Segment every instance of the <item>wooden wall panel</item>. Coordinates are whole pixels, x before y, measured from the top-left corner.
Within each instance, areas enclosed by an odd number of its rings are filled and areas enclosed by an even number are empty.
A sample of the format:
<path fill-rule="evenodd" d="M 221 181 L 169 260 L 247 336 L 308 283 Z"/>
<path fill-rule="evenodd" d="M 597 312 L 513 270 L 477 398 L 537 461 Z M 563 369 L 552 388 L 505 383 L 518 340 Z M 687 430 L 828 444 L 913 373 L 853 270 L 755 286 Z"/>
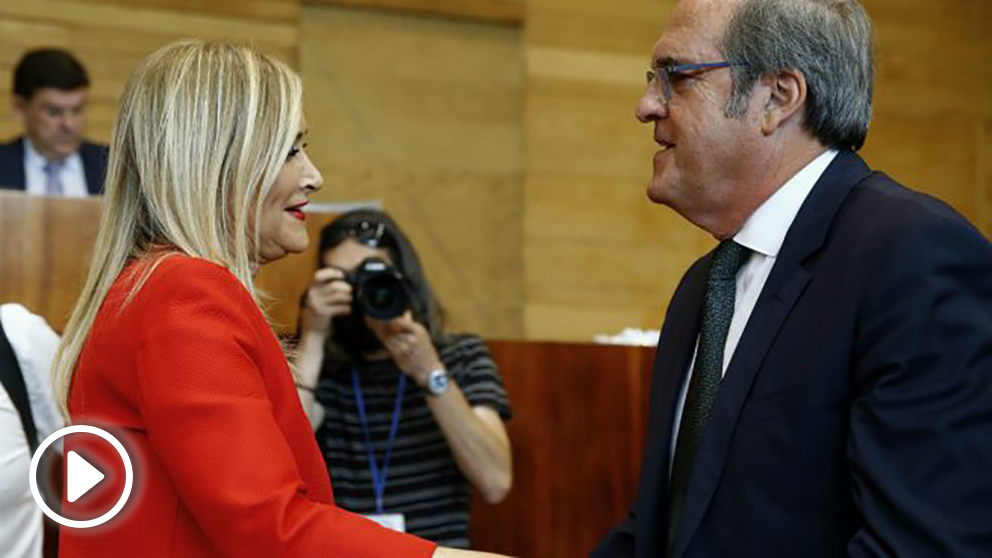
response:
<path fill-rule="evenodd" d="M 520 250 L 523 206 L 521 198 L 523 73 L 518 30 L 501 26 L 455 21 L 431 20 L 402 15 L 337 8 L 306 7 L 302 19 L 302 65 L 306 90 L 306 107 L 311 126 L 309 151 L 326 178 L 318 199 L 330 201 L 377 199 L 399 222 L 416 246 L 435 291 L 447 308 L 453 328 L 499 337 L 522 336 L 522 260 Z"/>
<path fill-rule="evenodd" d="M 980 167 L 977 171 L 976 181 L 980 184 L 980 190 L 984 192 L 984 200 L 982 204 L 982 218 L 981 225 L 986 235 L 992 235 L 992 156 L 988 155 L 992 153 L 992 118 L 986 118 L 980 127 L 978 133 L 980 139 L 978 143 L 980 155 L 979 159 Z"/>
<path fill-rule="evenodd" d="M 241 2 L 232 0 L 204 3 L 187 0 L 145 0 L 139 3 L 121 0 L 5 0 L 0 5 L 0 139 L 20 134 L 20 127 L 11 110 L 10 86 L 13 68 L 26 49 L 43 46 L 56 46 L 71 49 L 88 69 L 91 82 L 91 97 L 87 112 L 87 137 L 104 143 L 109 140 L 122 88 L 139 60 L 157 48 L 180 38 L 222 39 L 252 43 L 297 67 L 299 0 L 256 0 Z"/>
<path fill-rule="evenodd" d="M 982 190 L 978 175 L 983 158 L 989 158 L 988 152 L 983 153 L 980 134 L 983 122 L 972 117 L 945 114 L 928 116 L 908 115 L 879 110 L 876 114 L 864 155 L 873 167 L 884 170 L 902 183 L 939 197 L 953 206 L 977 226 L 981 226 L 981 218 L 986 206 L 986 192 Z M 885 149 L 889 145 L 898 145 L 900 149 Z M 992 229 L 986 229 L 987 235 Z"/>
<path fill-rule="evenodd" d="M 429 17 L 460 18 L 511 25 L 520 25 L 523 21 L 524 13 L 523 0 L 303 0 L 307 5 L 378 9 L 424 15 Z"/>
<path fill-rule="evenodd" d="M 0 302 L 19 302 L 32 311 L 43 316 L 58 331 L 62 331 L 85 280 L 93 242 L 97 234 L 101 203 L 93 198 L 80 200 L 44 197 L 2 192 L 0 196 L 0 260 Z"/>
<path fill-rule="evenodd" d="M 514 451 L 514 487 L 506 500 L 495 507 L 476 501 L 473 508 L 471 531 L 473 547 L 528 558 L 573 558 L 587 556 L 603 534 L 627 512 L 638 479 L 647 419 L 647 403 L 654 349 L 583 344 L 499 342 L 488 343 L 506 383 L 514 416 L 508 427 Z"/>
<path fill-rule="evenodd" d="M 620 0 L 608 4 L 591 0 L 529 0 L 527 6 L 524 47 L 527 63 L 525 130 L 526 155 L 524 268 L 526 292 L 525 323 L 527 338 L 588 339 L 595 333 L 616 330 L 625 326 L 658 327 L 660 315 L 687 265 L 713 245 L 713 240 L 666 209 L 653 205 L 644 197 L 654 149 L 650 127 L 636 123 L 633 115 L 651 50 L 677 1 Z M 864 154 L 868 162 L 910 185 L 945 199 L 992 236 L 989 123 L 992 104 L 992 73 L 985 70 L 992 51 L 986 24 L 992 19 L 992 3 L 982 0 L 942 3 L 923 0 L 863 0 L 876 25 L 877 59 L 875 117 Z"/>
<path fill-rule="evenodd" d="M 525 313 L 528 338 L 588 340 L 596 333 L 614 333 L 625 327 L 657 327 L 669 294 L 686 266 L 710 243 L 704 234 L 683 225 L 671 211 L 651 204 L 645 194 L 654 149 L 649 128 L 637 122 L 632 111 L 642 86 L 647 59 L 674 1 L 623 0 L 620 5 L 590 1 L 532 0 L 528 4 L 525 44 L 528 78 L 525 124 L 527 163 L 525 194 L 526 216 L 524 252 L 527 300 Z"/>
<path fill-rule="evenodd" d="M 611 53 L 640 56 L 645 63 L 649 55 L 649 49 L 660 34 L 669 12 L 675 4 L 675 0 L 623 0 L 619 2 L 599 2 L 592 0 L 528 0 L 526 4 L 526 46 L 528 54 L 533 46 L 547 46 L 572 50 L 577 54 L 592 55 Z M 641 67 L 637 77 L 641 77 L 645 68 Z M 649 42 L 646 50 L 643 42 L 646 38 Z"/>
<path fill-rule="evenodd" d="M 207 2 L 200 0 L 71 0 L 78 3 L 94 5 L 114 5 L 129 8 L 166 10 L 191 14 L 219 15 L 228 18 L 240 18 L 271 22 L 279 21 L 289 23 L 295 23 L 299 15 L 300 0 L 214 0 Z"/>

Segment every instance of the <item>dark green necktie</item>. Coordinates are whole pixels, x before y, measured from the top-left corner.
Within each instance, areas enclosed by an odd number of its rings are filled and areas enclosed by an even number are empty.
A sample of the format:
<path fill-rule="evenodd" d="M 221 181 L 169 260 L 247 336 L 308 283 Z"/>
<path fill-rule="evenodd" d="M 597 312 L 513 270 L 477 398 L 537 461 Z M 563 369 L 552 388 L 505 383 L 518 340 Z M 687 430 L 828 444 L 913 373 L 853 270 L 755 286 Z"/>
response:
<path fill-rule="evenodd" d="M 722 241 L 714 253 L 708 277 L 698 344 L 693 370 L 682 413 L 670 482 L 668 539 L 669 557 L 674 555 L 676 535 L 696 452 L 723 376 L 724 347 L 735 306 L 736 274 L 752 252 L 732 240 Z"/>

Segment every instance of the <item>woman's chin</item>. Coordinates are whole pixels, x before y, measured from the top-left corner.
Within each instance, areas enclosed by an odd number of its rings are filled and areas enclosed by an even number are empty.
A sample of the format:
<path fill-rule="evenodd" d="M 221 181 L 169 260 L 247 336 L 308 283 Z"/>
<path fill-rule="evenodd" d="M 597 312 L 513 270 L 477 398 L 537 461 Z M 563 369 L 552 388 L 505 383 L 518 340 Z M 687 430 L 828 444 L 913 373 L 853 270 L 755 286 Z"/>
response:
<path fill-rule="evenodd" d="M 305 235 L 300 239 L 293 239 L 289 241 L 278 243 L 272 243 L 261 250 L 260 258 L 263 265 L 276 261 L 290 254 L 296 254 L 304 252 L 309 244 L 309 238 Z"/>

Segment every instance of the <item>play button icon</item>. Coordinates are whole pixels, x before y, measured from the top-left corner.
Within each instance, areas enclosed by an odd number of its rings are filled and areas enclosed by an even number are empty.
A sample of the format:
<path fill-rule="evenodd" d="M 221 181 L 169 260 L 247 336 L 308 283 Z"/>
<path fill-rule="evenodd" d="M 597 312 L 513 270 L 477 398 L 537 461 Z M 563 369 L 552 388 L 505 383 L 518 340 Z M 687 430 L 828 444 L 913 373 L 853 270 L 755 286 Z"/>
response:
<path fill-rule="evenodd" d="M 67 498 L 69 502 L 74 502 L 80 497 L 104 479 L 105 475 L 74 451 L 69 451 L 67 458 Z"/>
<path fill-rule="evenodd" d="M 129 457 L 120 441 L 103 429 L 87 425 L 74 425 L 57 431 L 44 440 L 35 452 L 31 462 L 29 481 L 32 494 L 37 504 L 48 517 L 65 527 L 82 528 L 95 527 L 108 521 L 120 512 L 129 497 L 133 484 L 133 468 Z M 88 434 L 97 436 L 110 444 L 120 457 L 124 471 L 124 485 L 120 498 L 111 509 L 94 519 L 78 520 L 66 518 L 51 509 L 39 492 L 37 474 L 40 461 L 43 454 L 56 440 L 71 434 Z M 66 455 L 66 497 L 69 503 L 76 502 L 104 480 L 107 476 L 76 451 L 68 451 Z"/>

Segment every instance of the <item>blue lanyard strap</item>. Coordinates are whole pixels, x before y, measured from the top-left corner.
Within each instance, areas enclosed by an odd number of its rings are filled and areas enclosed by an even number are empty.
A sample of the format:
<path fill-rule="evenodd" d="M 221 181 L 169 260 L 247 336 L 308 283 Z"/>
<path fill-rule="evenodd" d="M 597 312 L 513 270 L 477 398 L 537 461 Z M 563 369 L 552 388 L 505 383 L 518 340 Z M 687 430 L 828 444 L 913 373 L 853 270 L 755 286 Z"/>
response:
<path fill-rule="evenodd" d="M 383 499 L 387 481 L 389 463 L 398 430 L 407 378 L 405 374 L 401 372 L 386 447 L 381 469 L 375 457 L 358 371 L 352 368 L 352 381 L 369 461 L 375 498 L 376 514 L 384 513 Z"/>

